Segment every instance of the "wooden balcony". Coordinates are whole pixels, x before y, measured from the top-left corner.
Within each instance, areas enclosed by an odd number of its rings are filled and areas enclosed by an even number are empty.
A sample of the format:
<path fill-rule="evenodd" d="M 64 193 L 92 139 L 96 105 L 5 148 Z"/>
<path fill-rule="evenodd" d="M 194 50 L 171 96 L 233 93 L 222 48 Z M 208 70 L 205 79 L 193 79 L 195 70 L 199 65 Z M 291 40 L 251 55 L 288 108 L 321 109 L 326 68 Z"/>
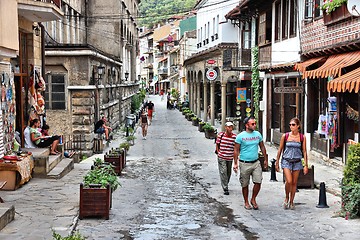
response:
<path fill-rule="evenodd" d="M 265 45 L 259 46 L 259 66 L 265 67 L 267 66 L 271 66 L 271 53 L 272 49 L 271 44 L 267 44 Z"/>
<path fill-rule="evenodd" d="M 63 19 L 61 18 L 65 15 L 64 14 L 61 9 L 61 0 L 18 0 L 18 14 L 28 20 L 32 22 L 44 22 L 58 20 Z"/>

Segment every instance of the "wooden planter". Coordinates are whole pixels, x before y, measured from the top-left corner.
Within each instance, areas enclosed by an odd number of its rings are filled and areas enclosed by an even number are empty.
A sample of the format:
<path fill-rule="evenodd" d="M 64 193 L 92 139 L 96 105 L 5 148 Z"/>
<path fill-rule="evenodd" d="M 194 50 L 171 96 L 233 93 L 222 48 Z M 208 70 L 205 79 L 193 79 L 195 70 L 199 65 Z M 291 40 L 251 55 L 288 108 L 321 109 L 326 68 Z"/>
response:
<path fill-rule="evenodd" d="M 260 153 L 259 155 L 259 160 L 261 164 L 262 170 L 264 172 L 266 172 L 270 169 L 266 169 L 264 166 L 264 162 L 265 160 L 264 156 L 260 156 Z M 267 155 L 268 157 L 268 154 Z"/>
<path fill-rule="evenodd" d="M 196 120 L 192 120 L 192 125 L 194 126 L 198 126 L 199 125 L 199 121 L 197 118 Z"/>
<path fill-rule="evenodd" d="M 109 184 L 106 188 L 100 188 L 98 184 L 90 186 L 90 188 L 84 188 L 83 183 L 80 183 L 80 202 L 79 219 L 83 219 L 85 217 L 101 217 L 107 220 L 109 219 L 109 213 L 111 201 L 111 192 Z"/>
<path fill-rule="evenodd" d="M 203 124 L 198 124 L 198 131 L 203 132 L 204 132 L 203 126 L 205 125 Z"/>
<path fill-rule="evenodd" d="M 304 175 L 303 170 L 301 170 L 299 176 L 298 181 L 298 185 L 297 183 L 298 188 L 309 188 L 313 189 L 314 187 L 314 166 L 312 166 L 312 167 L 308 169 L 308 174 L 306 175 Z"/>
<path fill-rule="evenodd" d="M 114 170 L 117 175 L 120 175 L 123 168 L 121 159 L 121 155 L 117 155 L 111 154 L 113 155 L 104 155 L 104 162 L 106 162 L 112 164 L 114 166 Z"/>
<path fill-rule="evenodd" d="M 214 131 L 212 130 L 208 131 L 210 130 L 204 130 L 205 136 L 205 138 L 210 139 L 215 139 L 217 135 L 218 134 Z"/>
<path fill-rule="evenodd" d="M 347 9 L 347 4 L 345 3 L 340 6 L 341 7 L 336 8 L 332 13 L 331 11 L 328 15 L 324 10 L 323 12 L 323 16 L 324 24 L 327 25 L 333 24 L 335 23 L 351 17 L 351 15 Z"/>
<path fill-rule="evenodd" d="M 313 189 L 315 187 L 314 180 L 314 166 L 312 166 L 312 167 L 308 169 L 308 174 L 306 175 L 304 175 L 303 170 L 301 170 L 299 176 L 297 186 L 299 188 L 309 188 Z M 285 176 L 283 173 L 283 181 L 285 184 Z"/>

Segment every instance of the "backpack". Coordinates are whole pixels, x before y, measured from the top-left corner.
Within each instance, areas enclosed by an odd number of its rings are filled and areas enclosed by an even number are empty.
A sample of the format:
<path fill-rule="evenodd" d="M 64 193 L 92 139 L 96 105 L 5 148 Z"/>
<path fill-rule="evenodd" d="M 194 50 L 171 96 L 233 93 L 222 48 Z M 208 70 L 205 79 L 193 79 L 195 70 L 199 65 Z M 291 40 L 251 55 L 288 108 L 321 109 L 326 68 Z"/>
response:
<path fill-rule="evenodd" d="M 301 133 L 299 133 L 300 135 L 301 148 L 302 154 L 303 156 L 303 145 L 304 135 Z M 284 145 L 283 152 L 285 151 L 286 145 L 287 140 L 289 136 L 289 132 L 286 132 L 285 134 Z"/>

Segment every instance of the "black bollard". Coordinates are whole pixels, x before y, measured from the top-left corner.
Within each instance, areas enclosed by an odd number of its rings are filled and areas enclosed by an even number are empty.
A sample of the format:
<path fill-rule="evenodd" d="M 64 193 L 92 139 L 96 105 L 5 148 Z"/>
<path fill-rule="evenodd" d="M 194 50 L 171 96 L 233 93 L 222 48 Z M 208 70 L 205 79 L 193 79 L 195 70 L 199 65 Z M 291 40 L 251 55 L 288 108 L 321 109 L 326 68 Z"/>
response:
<path fill-rule="evenodd" d="M 272 166 L 271 164 L 271 177 L 270 181 L 275 182 L 277 182 L 276 175 L 275 163 L 276 161 L 277 160 L 273 159 L 271 161 Z"/>
<path fill-rule="evenodd" d="M 318 205 L 315 207 L 320 208 L 329 208 L 329 206 L 327 204 L 326 196 L 326 192 L 325 183 L 323 182 L 320 183 L 319 201 Z"/>

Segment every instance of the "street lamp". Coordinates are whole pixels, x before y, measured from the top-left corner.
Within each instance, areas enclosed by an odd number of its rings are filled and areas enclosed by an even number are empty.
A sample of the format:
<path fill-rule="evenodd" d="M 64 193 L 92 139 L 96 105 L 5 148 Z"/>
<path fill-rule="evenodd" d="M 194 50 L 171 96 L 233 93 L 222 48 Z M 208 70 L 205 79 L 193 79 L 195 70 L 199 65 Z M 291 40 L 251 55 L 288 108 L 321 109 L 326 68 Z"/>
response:
<path fill-rule="evenodd" d="M 129 76 L 129 72 L 126 71 L 125 74 L 125 80 L 127 81 Z"/>
<path fill-rule="evenodd" d="M 104 75 L 105 67 L 100 65 L 100 66 L 97 67 L 97 73 L 98 75 L 97 82 L 99 85 L 99 82 L 102 78 L 103 73 Z"/>

